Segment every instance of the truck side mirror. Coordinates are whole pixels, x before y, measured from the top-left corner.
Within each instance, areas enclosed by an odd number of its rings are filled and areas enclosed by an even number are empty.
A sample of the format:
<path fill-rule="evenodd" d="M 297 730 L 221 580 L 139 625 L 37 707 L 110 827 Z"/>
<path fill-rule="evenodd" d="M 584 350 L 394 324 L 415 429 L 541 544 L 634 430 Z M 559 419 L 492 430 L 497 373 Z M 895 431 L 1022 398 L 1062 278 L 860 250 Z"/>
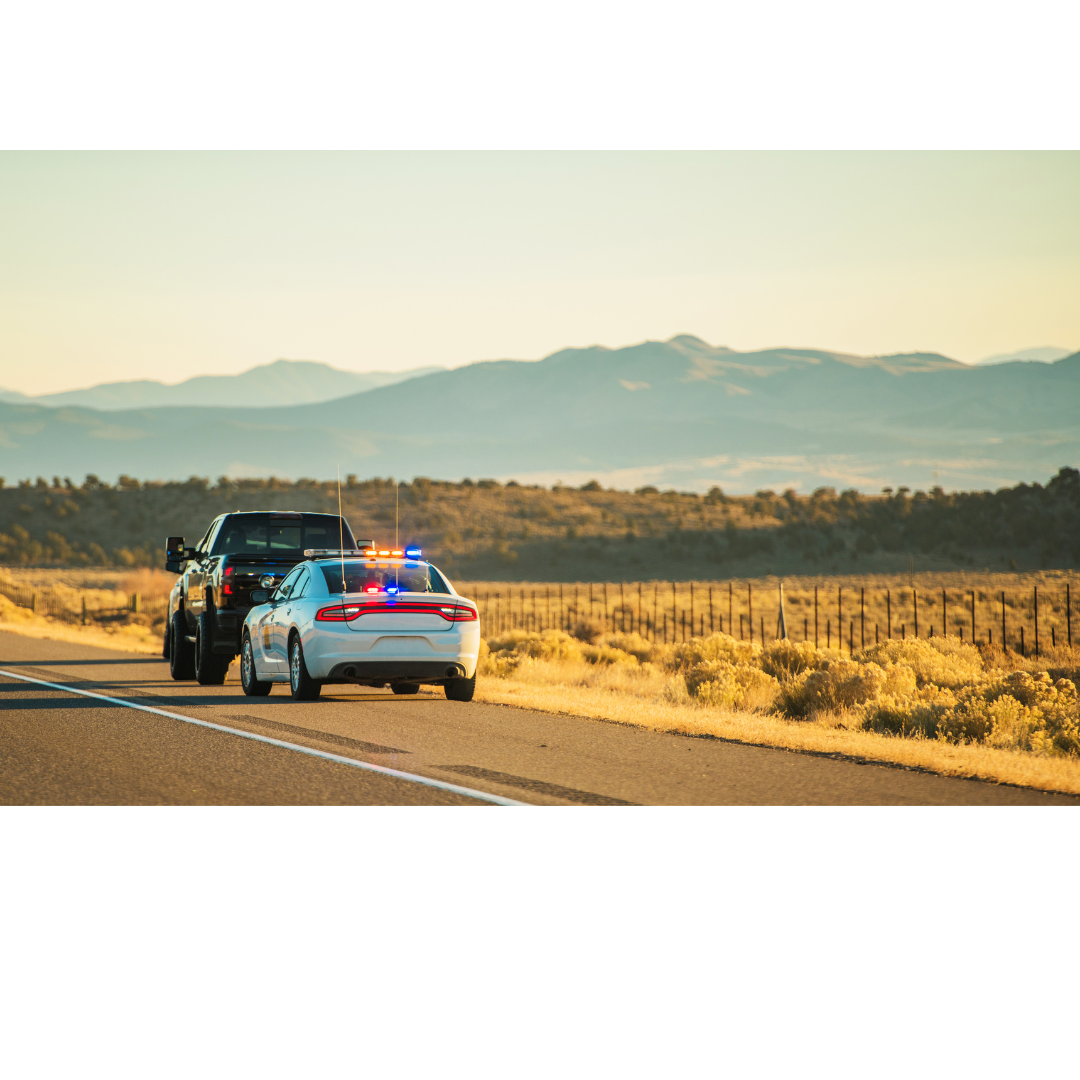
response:
<path fill-rule="evenodd" d="M 185 556 L 184 536 L 168 536 L 166 542 L 166 568 L 169 573 L 180 573 Z"/>

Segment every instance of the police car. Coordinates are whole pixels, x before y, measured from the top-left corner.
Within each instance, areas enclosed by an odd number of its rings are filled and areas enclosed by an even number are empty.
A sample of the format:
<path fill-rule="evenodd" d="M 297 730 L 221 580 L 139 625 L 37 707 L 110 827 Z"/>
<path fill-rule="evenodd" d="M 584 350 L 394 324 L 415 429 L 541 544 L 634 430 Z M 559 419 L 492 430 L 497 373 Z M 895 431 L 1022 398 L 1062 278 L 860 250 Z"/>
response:
<path fill-rule="evenodd" d="M 307 549 L 303 560 L 270 592 L 274 579 L 269 575 L 260 582 L 265 589 L 251 597 L 256 603 L 244 622 L 241 645 L 241 678 L 245 695 L 268 695 L 274 683 L 288 683 L 294 700 L 316 700 L 324 684 L 347 683 L 376 687 L 389 686 L 395 694 L 415 694 L 422 684 L 442 685 L 448 700 L 470 701 L 474 695 L 480 633 L 476 603 L 460 596 L 436 567 L 422 560 L 420 548 L 381 549 L 371 548 L 341 551 Z"/>

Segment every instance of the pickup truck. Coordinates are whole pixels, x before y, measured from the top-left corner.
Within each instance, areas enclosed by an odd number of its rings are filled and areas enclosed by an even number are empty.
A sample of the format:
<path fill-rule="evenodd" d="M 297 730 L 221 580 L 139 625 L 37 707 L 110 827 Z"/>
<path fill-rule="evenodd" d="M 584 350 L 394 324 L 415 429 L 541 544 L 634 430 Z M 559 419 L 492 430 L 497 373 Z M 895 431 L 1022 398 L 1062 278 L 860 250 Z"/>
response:
<path fill-rule="evenodd" d="M 183 536 L 168 536 L 166 546 L 166 570 L 180 575 L 170 594 L 162 655 L 169 660 L 172 677 L 177 680 L 194 679 L 203 686 L 223 684 L 231 661 L 240 653 L 240 639 L 246 615 L 253 605 L 265 602 L 268 594 L 305 556 L 305 550 L 315 549 L 352 551 L 359 547 L 347 521 L 335 515 L 277 511 L 227 513 L 216 518 L 196 547 L 186 547 Z"/>

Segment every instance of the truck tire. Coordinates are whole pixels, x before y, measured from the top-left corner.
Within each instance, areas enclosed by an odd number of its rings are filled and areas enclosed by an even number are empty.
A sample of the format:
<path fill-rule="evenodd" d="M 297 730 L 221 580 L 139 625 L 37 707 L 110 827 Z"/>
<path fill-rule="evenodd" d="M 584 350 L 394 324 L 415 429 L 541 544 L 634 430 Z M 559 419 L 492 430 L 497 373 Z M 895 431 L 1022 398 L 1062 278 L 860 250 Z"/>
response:
<path fill-rule="evenodd" d="M 177 611 L 173 616 L 171 623 L 170 638 L 170 673 L 172 678 L 177 681 L 185 681 L 195 678 L 195 667 L 194 646 L 186 639 L 187 631 L 186 623 L 183 611 Z"/>
<path fill-rule="evenodd" d="M 321 683 L 311 678 L 307 670 L 301 642 L 295 632 L 289 641 L 290 688 L 293 700 L 308 701 L 316 700 L 320 695 L 322 687 Z"/>
<path fill-rule="evenodd" d="M 453 701 L 468 702 L 472 700 L 475 692 L 476 678 L 475 673 L 472 678 L 458 678 L 449 680 L 443 685 L 446 698 Z"/>
<path fill-rule="evenodd" d="M 167 618 L 163 638 L 163 644 L 162 657 L 166 660 L 170 659 L 171 649 L 171 635 L 172 623 Z"/>
<path fill-rule="evenodd" d="M 196 642 L 194 650 L 195 670 L 196 681 L 201 685 L 223 685 L 232 657 L 215 655 L 213 651 L 212 620 L 210 613 L 204 612 L 199 617 L 196 634 Z"/>
<path fill-rule="evenodd" d="M 241 652 L 241 683 L 245 695 L 258 697 L 268 695 L 272 688 L 272 683 L 268 681 L 262 681 L 258 679 L 254 661 L 253 648 L 249 635 L 245 632 Z"/>

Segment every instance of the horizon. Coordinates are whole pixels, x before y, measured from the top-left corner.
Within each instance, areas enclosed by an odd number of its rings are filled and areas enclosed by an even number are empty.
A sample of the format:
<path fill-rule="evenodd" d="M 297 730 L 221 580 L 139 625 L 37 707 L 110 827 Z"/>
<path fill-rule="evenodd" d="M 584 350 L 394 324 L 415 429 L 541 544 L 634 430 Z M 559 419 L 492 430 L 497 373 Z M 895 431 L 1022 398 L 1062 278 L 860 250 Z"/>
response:
<path fill-rule="evenodd" d="M 8 311 L 0 327 L 0 386 L 32 396 L 143 378 L 172 385 L 192 377 L 237 374 L 284 357 L 306 358 L 347 372 L 393 372 L 433 365 L 456 368 L 491 358 L 541 358 L 580 342 L 665 341 L 693 326 L 695 336 L 749 353 L 763 340 L 810 342 L 802 347 L 866 356 L 932 351 L 968 364 L 1047 341 L 1068 349 L 1080 343 L 1080 316 L 1072 300 L 1080 289 L 1080 152 L 943 151 L 37 152 L 0 153 L 0 282 Z"/>
<path fill-rule="evenodd" d="M 388 374 L 385 369 L 356 369 L 342 368 L 311 358 L 276 357 L 272 360 L 255 364 L 239 372 L 197 372 L 172 382 L 142 377 L 115 381 L 116 385 L 148 381 L 167 386 L 178 386 L 193 379 L 234 377 L 279 364 L 315 364 L 352 374 L 365 375 Z M 920 350 L 975 367 L 994 362 L 1000 363 L 1011 362 L 1051 363 L 1080 351 L 1053 346 L 1031 346 L 995 354 L 972 361 L 959 360 L 936 350 Z M 649 343 L 653 338 L 612 347 L 595 341 L 589 345 L 570 345 L 539 357 L 512 357 L 482 358 L 453 365 L 444 365 L 442 370 L 454 370 L 476 364 L 505 362 L 538 363 L 566 349 L 581 349 L 598 348 L 614 351 Z M 810 350 L 839 353 L 841 351 L 806 345 L 785 345 L 732 351 L 739 354 L 786 350 Z M 26 396 L 38 397 L 93 389 L 98 386 L 112 384 L 99 382 Z M 1062 353 L 1060 357 L 1050 360 L 1023 355 L 1051 350 Z M 0 385 L 0 390 L 26 394 L 17 385 Z M 700 336 L 683 332 L 666 340 L 682 337 L 694 337 L 704 341 Z M 897 354 L 851 354 L 864 355 L 868 358 L 881 358 Z M 398 369 L 397 374 L 421 369 Z M 705 342 L 715 348 L 725 347 L 714 343 Z"/>

